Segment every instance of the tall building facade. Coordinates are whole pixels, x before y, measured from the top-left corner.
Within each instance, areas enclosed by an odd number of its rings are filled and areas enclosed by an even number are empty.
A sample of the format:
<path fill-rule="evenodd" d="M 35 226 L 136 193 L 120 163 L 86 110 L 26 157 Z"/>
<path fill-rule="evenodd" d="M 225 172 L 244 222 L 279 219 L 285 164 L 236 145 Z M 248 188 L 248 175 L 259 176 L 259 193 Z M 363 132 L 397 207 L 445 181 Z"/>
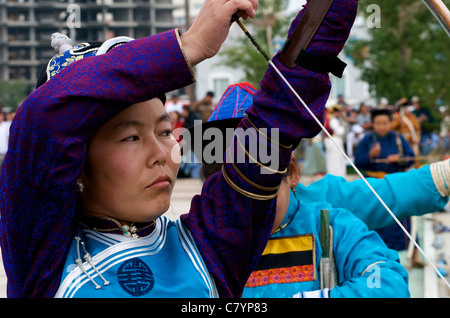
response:
<path fill-rule="evenodd" d="M 71 37 L 74 44 L 86 41 L 104 41 L 115 36 L 129 36 L 135 38 L 140 38 L 168 30 L 176 27 L 172 13 L 178 7 L 169 0 L 54 0 L 0 0 L 0 81 L 19 80 L 24 80 L 31 85 L 35 84 L 38 71 L 55 53 L 50 44 L 51 34 L 55 32 L 64 33 Z"/>

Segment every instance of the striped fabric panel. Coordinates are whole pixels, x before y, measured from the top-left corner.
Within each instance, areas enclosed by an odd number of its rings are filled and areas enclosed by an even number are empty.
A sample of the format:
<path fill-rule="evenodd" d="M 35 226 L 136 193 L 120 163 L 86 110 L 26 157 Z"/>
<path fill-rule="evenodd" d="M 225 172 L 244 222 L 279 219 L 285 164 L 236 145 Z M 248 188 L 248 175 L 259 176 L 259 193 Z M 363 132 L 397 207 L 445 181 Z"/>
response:
<path fill-rule="evenodd" d="M 263 253 L 259 262 L 252 273 L 246 284 L 246 287 L 253 287 L 264 286 L 270 284 L 274 284 L 298 282 L 312 281 L 316 279 L 315 252 L 315 242 L 313 234 L 305 234 L 307 235 L 293 236 L 280 238 L 270 239 Z"/>

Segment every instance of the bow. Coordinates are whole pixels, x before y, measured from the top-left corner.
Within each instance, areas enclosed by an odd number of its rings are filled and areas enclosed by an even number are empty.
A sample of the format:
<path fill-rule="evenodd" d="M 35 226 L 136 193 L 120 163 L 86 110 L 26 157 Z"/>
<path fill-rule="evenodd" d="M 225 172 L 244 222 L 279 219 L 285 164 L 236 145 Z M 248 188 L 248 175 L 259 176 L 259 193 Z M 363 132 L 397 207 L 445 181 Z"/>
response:
<path fill-rule="evenodd" d="M 242 23 L 237 16 L 233 16 L 232 21 L 237 23 L 238 25 L 256 48 L 262 55 L 283 81 L 319 126 L 324 133 L 339 151 L 344 156 L 348 162 L 386 210 L 391 216 L 409 239 L 433 268 L 437 274 L 445 283 L 450 290 L 450 283 L 446 280 L 442 274 L 403 225 L 384 201 L 359 170 L 341 147 L 337 143 L 325 127 L 291 85 L 281 72 L 264 51 Z M 450 37 L 450 13 L 441 0 L 422 0 L 429 8 L 439 21 L 449 35 Z M 306 49 L 304 45 L 296 48 L 296 54 L 300 50 Z M 289 55 L 290 58 L 294 57 L 298 60 L 297 56 L 292 51 Z M 311 1 L 306 10 L 308 10 L 308 7 L 315 1 Z M 325 13 L 321 21 L 326 17 L 326 11 Z M 306 44 L 309 44 L 309 39 Z M 289 44 L 289 38 L 287 42 Z"/>
<path fill-rule="evenodd" d="M 450 11 L 442 1 L 443 0 L 422 0 L 423 2 L 428 8 L 435 17 L 450 38 Z"/>

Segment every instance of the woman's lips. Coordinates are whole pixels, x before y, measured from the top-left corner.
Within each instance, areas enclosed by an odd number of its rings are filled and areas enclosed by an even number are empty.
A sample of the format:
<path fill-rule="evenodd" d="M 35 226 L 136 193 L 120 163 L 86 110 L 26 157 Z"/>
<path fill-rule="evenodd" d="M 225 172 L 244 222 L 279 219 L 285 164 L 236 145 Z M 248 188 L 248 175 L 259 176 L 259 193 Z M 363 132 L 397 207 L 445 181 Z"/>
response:
<path fill-rule="evenodd" d="M 159 177 L 149 185 L 145 188 L 163 188 L 170 187 L 170 186 L 172 183 L 172 181 L 170 177 L 166 176 L 162 176 L 160 177 Z"/>

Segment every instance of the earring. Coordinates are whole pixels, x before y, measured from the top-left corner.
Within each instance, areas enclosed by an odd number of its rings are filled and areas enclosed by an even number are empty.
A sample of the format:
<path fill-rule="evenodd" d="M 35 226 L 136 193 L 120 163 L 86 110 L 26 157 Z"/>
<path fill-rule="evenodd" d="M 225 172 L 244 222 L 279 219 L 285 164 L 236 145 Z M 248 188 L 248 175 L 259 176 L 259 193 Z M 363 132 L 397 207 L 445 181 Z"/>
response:
<path fill-rule="evenodd" d="M 84 187 L 83 183 L 79 180 L 78 179 L 76 184 L 77 188 L 77 192 L 82 193 L 83 193 L 84 189 Z"/>
<path fill-rule="evenodd" d="M 297 185 L 293 184 L 292 185 L 291 191 L 292 190 L 295 194 L 296 191 L 295 186 Z"/>

